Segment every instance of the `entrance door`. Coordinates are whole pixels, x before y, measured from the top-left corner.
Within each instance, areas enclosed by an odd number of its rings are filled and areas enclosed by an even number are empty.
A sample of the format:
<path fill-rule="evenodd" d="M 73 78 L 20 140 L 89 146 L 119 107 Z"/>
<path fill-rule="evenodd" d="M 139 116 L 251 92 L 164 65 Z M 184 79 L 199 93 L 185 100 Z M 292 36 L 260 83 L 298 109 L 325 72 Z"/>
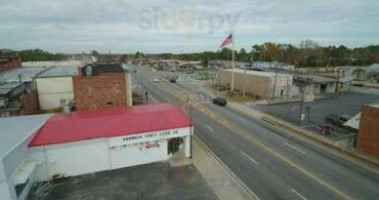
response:
<path fill-rule="evenodd" d="M 170 139 L 168 142 L 168 154 L 172 154 L 172 155 L 176 153 L 179 149 L 179 146 L 183 143 L 183 139 L 181 138 L 172 138 L 174 139 Z"/>
<path fill-rule="evenodd" d="M 321 84 L 320 89 L 320 93 L 325 93 L 327 88 L 327 84 Z"/>

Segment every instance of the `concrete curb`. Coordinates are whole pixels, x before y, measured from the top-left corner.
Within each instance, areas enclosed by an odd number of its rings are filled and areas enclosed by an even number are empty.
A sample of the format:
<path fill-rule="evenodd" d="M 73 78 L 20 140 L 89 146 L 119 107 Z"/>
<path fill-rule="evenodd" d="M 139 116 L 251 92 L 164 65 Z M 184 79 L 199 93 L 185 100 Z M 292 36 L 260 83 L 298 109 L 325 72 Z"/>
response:
<path fill-rule="evenodd" d="M 240 191 L 245 193 L 245 195 L 242 195 L 248 197 L 248 199 L 256 200 L 260 200 L 242 181 L 220 160 L 200 139 L 195 136 L 193 138 L 194 140 L 204 152 L 206 154 L 214 159 L 228 174 L 238 186 L 238 187 Z"/>

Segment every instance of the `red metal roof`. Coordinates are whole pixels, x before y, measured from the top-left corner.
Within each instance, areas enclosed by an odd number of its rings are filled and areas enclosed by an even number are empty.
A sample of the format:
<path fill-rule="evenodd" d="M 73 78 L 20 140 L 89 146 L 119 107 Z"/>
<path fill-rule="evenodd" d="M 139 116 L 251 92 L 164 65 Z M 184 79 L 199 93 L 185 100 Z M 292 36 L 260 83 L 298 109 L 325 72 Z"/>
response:
<path fill-rule="evenodd" d="M 74 112 L 70 115 L 64 114 L 62 113 L 53 115 L 38 132 L 28 146 L 37 146 L 64 143 L 90 139 L 114 137 L 148 132 L 161 130 L 178 128 L 191 126 L 191 123 L 181 109 L 170 104 L 152 104 L 150 105 L 146 105 L 130 107 L 121 107 L 90 111 L 80 111 Z"/>

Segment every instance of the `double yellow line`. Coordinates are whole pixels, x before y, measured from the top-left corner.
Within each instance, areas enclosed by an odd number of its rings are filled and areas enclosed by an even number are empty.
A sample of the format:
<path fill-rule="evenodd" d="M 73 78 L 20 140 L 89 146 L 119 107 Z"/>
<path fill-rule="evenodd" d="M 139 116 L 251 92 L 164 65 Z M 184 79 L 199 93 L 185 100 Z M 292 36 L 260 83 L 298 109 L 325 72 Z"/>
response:
<path fill-rule="evenodd" d="M 194 104 L 193 107 L 202 112 L 214 120 L 223 125 L 235 131 L 238 135 L 247 140 L 251 143 L 261 148 L 270 153 L 290 166 L 297 169 L 301 172 L 307 176 L 325 187 L 336 194 L 340 197 L 347 200 L 355 200 L 343 192 L 320 178 L 316 175 L 292 161 L 280 154 L 262 142 L 254 138 L 245 130 L 241 128 L 233 123 L 222 118 L 216 113 L 210 110 L 205 106 L 201 104 Z M 172 92 L 168 90 L 165 90 L 167 93 L 175 98 L 180 102 L 184 102 L 185 100 L 182 95 Z"/>

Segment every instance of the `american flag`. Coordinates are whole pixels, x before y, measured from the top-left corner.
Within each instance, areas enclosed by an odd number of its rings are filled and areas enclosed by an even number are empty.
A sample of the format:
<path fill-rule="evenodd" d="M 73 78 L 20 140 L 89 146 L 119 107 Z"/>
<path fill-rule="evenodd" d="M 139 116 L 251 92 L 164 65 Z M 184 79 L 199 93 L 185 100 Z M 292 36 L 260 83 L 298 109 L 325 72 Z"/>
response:
<path fill-rule="evenodd" d="M 233 37 L 231 33 L 223 42 L 220 46 L 221 47 L 223 47 L 232 43 L 233 43 Z"/>

